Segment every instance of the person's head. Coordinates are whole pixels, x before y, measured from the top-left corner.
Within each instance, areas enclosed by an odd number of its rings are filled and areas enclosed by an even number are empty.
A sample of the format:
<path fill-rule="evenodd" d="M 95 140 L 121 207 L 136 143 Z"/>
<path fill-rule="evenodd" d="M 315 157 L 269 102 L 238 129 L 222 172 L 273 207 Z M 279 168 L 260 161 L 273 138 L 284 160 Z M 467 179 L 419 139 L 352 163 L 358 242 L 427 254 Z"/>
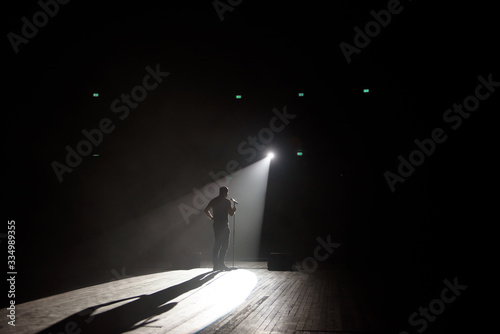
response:
<path fill-rule="evenodd" d="M 219 189 L 219 196 L 223 197 L 227 197 L 229 189 L 225 186 L 224 186 Z"/>

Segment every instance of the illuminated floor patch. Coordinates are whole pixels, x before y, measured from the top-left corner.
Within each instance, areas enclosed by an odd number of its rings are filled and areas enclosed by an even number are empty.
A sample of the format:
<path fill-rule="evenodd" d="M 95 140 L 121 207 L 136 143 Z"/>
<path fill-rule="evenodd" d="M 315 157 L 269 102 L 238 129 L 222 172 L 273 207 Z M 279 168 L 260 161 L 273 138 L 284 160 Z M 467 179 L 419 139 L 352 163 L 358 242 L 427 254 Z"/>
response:
<path fill-rule="evenodd" d="M 79 328 L 84 332 L 104 331 L 111 333 L 120 332 L 143 333 L 154 328 L 160 333 L 194 333 L 215 321 L 242 303 L 256 286 L 257 278 L 252 272 L 242 269 L 229 272 L 210 272 L 207 268 L 187 270 L 173 271 L 129 278 L 76 290 L 61 294 L 21 304 L 16 307 L 16 333 L 31 333 L 46 329 L 46 333 L 58 333 L 70 329 L 77 333 Z"/>

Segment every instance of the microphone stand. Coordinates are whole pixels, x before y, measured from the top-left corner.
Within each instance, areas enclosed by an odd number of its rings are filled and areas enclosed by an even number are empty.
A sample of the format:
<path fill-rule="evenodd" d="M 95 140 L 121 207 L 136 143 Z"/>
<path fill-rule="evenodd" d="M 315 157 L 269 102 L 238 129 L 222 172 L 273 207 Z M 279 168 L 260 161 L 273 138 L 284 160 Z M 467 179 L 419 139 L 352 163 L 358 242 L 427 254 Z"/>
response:
<path fill-rule="evenodd" d="M 234 212 L 233 217 L 233 242 L 232 267 L 229 269 L 234 270 L 238 269 L 235 265 L 235 219 L 236 215 Z M 234 206 L 236 206 L 237 202 L 234 202 L 233 200 Z"/>

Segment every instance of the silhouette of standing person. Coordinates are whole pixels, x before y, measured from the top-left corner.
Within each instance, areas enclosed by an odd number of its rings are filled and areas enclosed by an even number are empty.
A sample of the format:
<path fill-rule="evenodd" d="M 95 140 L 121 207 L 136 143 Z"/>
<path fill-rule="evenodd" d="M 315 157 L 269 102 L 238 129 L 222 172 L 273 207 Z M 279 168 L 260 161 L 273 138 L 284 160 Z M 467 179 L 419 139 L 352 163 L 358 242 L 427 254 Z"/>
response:
<path fill-rule="evenodd" d="M 229 245 L 230 227 L 229 229 L 228 215 L 233 216 L 236 210 L 236 206 L 231 207 L 231 202 L 227 198 L 229 189 L 224 186 L 219 189 L 219 196 L 212 199 L 208 204 L 204 210 L 204 212 L 213 222 L 213 226 L 215 237 L 215 241 L 213 251 L 213 270 L 230 270 L 224 263 L 226 254 Z M 213 213 L 209 211 L 212 209 Z"/>

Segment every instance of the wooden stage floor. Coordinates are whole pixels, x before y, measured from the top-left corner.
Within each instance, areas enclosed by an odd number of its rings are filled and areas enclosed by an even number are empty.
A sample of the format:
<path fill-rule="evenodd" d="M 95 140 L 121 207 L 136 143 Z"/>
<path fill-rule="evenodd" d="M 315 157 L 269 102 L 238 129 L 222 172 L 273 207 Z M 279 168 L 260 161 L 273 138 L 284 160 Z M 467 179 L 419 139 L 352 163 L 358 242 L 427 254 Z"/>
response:
<path fill-rule="evenodd" d="M 16 308 L 16 327 L 2 325 L 1 332 L 14 333 L 177 333 L 365 333 L 388 333 L 381 307 L 374 302 L 366 282 L 369 278 L 341 269 L 318 270 L 311 273 L 296 271 L 268 271 L 265 262 L 235 263 L 240 269 L 227 272 L 213 272 L 209 267 L 186 270 L 177 270 L 130 277 L 100 285 L 91 286 L 20 304 Z"/>

